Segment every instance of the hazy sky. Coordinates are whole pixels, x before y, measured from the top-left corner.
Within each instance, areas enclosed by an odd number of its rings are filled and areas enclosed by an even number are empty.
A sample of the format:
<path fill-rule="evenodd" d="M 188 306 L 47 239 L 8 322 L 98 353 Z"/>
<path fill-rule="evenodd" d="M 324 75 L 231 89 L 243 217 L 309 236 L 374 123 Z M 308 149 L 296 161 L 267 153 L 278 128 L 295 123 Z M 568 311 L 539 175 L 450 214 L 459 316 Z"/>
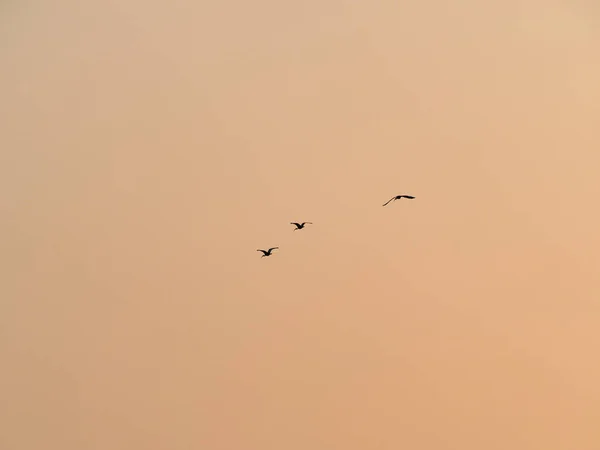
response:
<path fill-rule="evenodd" d="M 595 450 L 600 449 L 600 209 L 600 131 L 600 8 L 595 0 L 423 0 L 189 1 L 124 0 L 5 1 L 0 8 L 0 274 L 0 449 L 23 450 Z M 398 192 L 416 195 L 417 199 L 380 206 Z M 289 221 L 312 221 L 314 226 L 295 233 Z M 281 247 L 271 258 L 261 258 L 256 248 Z"/>

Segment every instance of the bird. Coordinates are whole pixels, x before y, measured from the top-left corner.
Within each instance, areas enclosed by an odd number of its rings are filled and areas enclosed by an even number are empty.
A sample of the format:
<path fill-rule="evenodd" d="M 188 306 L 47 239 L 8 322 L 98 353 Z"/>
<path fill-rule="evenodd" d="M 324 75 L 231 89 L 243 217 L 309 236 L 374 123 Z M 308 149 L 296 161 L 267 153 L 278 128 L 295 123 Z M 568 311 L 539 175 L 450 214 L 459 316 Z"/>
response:
<path fill-rule="evenodd" d="M 304 228 L 306 224 L 312 224 L 312 222 L 304 222 L 300 223 L 293 222 L 289 223 L 295 225 L 294 231 L 299 230 Z"/>
<path fill-rule="evenodd" d="M 393 197 L 384 204 L 382 205 L 385 206 L 391 202 L 392 201 L 393 201 L 404 198 L 408 199 L 412 199 L 416 198 L 414 196 L 406 195 L 398 195 L 394 197 Z"/>
<path fill-rule="evenodd" d="M 271 256 L 273 250 L 278 249 L 280 248 L 278 247 L 272 247 L 274 248 L 270 248 L 267 250 L 257 249 L 257 251 L 259 251 L 263 253 L 264 254 L 260 257 Z"/>

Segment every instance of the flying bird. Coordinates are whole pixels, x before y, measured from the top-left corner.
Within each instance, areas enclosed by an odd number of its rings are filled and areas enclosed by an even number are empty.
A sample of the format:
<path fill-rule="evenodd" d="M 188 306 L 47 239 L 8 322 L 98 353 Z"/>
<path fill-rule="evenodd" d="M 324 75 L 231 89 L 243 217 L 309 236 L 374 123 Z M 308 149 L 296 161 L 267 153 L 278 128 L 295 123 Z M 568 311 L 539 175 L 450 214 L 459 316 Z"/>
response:
<path fill-rule="evenodd" d="M 385 206 L 391 202 L 397 200 L 404 198 L 408 199 L 412 199 L 416 198 L 414 196 L 406 195 L 398 195 L 394 197 L 393 197 L 384 204 L 382 205 Z"/>
<path fill-rule="evenodd" d="M 278 249 L 280 248 L 278 247 L 272 247 L 274 248 L 270 248 L 267 250 L 257 249 L 257 251 L 259 251 L 263 253 L 264 254 L 260 257 L 271 256 L 273 250 Z"/>
<path fill-rule="evenodd" d="M 305 227 L 306 224 L 312 224 L 312 222 L 304 222 L 300 223 L 293 222 L 289 223 L 295 225 L 294 231 L 299 230 Z"/>

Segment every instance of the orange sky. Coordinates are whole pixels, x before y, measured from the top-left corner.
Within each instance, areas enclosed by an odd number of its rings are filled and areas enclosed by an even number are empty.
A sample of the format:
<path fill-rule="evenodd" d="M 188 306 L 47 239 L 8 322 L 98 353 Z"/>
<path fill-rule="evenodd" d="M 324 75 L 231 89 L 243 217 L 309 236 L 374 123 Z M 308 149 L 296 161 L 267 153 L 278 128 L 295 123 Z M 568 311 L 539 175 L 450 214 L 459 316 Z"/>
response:
<path fill-rule="evenodd" d="M 2 242 L 0 297 L 0 448 L 14 450 L 538 450 L 597 450 L 600 446 L 600 263 L 599 212 L 600 8 L 591 0 L 422 1 L 360 0 L 255 1 L 34 1 L 3 3 L 0 19 L 0 195 Z M 396 193 L 412 193 L 418 199 L 380 206 Z M 279 246 L 281 252 L 262 260 L 255 249 Z M 292 232 L 291 220 L 315 222 L 301 232 Z"/>

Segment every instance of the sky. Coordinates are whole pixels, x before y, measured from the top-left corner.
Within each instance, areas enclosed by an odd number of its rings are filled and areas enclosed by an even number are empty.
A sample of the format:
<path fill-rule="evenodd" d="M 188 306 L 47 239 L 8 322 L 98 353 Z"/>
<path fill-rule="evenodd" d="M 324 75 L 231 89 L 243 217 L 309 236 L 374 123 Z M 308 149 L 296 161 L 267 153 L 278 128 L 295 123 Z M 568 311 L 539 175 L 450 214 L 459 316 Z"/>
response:
<path fill-rule="evenodd" d="M 415 1 L 387 0 L 251 1 L 31 0 L 0 5 L 0 398 L 0 447 L 12 450 L 333 450 L 533 450 L 598 450 L 600 412 L 600 214 L 598 210 L 600 153 L 600 6 L 592 0 Z M 417 197 L 381 207 L 391 196 L 403 193 Z M 261 258 L 256 249 L 280 246 L 270 258 Z M 314 223 L 293 233 L 292 220 Z"/>

